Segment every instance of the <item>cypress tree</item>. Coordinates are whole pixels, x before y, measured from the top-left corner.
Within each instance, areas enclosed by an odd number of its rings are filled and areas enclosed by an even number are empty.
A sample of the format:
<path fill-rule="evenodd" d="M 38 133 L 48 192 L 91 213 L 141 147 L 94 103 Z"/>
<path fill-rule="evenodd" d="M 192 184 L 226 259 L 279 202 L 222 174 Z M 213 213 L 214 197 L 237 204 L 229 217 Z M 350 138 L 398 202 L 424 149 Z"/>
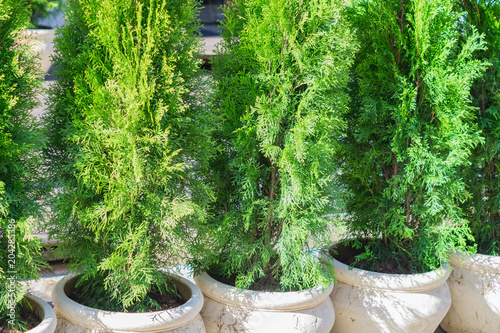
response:
<path fill-rule="evenodd" d="M 63 251 L 71 255 L 70 269 L 81 275 L 78 285 L 96 297 L 89 306 L 117 311 L 142 311 L 159 304 L 149 296 L 154 291 L 171 291 L 167 285 L 168 277 L 157 269 L 178 263 L 182 252 L 182 234 L 191 219 L 203 217 L 203 207 L 211 196 L 200 173 L 211 150 L 207 137 L 212 117 L 205 104 L 205 82 L 199 70 L 199 62 L 195 57 L 199 49 L 196 1 L 162 0 L 69 0 L 66 25 L 59 30 L 56 40 L 56 55 L 54 61 L 58 80 L 50 92 L 51 103 L 45 121 L 52 148 L 46 150 L 53 178 L 59 185 L 53 211 L 52 234 L 63 243 Z"/>
<path fill-rule="evenodd" d="M 456 203 L 467 196 L 463 179 L 456 171 L 457 167 L 467 165 L 471 149 L 480 142 L 477 129 L 469 124 L 475 113 L 470 104 L 470 87 L 484 69 L 484 63 L 473 58 L 473 54 L 485 46 L 476 31 L 465 35 L 460 30 L 460 13 L 454 10 L 454 0 L 393 0 L 387 1 L 363 0 L 355 2 L 349 15 L 357 31 L 362 46 L 356 57 L 351 83 L 351 103 L 346 118 L 348 129 L 339 159 L 342 165 L 342 172 L 339 181 L 348 191 L 346 205 L 348 229 L 354 240 L 353 246 L 362 249 L 357 257 L 358 265 L 367 269 L 380 269 L 392 267 L 401 272 L 421 272 L 435 269 L 445 262 L 449 250 L 455 247 L 463 247 L 471 234 Z"/>
<path fill-rule="evenodd" d="M 29 21 L 29 11 L 24 2 L 5 0 L 0 3 L 0 259 L 0 328 L 6 322 L 18 329 L 24 328 L 20 316 L 19 305 L 27 289 L 18 281 L 38 277 L 37 269 L 43 265 L 40 255 L 41 241 L 34 236 L 35 228 L 35 219 L 40 217 L 42 209 L 37 202 L 41 197 L 43 188 L 40 175 L 41 158 L 40 153 L 43 142 L 37 121 L 31 114 L 31 110 L 39 104 L 35 96 L 41 87 L 41 72 L 34 45 L 35 41 L 25 30 Z"/>
<path fill-rule="evenodd" d="M 498 1 L 463 0 L 458 2 L 460 8 L 464 13 L 464 31 L 469 32 L 474 30 L 483 35 L 486 43 L 486 48 L 473 53 L 475 58 L 489 63 L 488 67 L 484 74 L 473 83 L 471 90 L 473 104 L 477 109 L 477 123 L 484 141 L 473 150 L 470 167 L 462 169 L 471 197 L 462 204 L 466 214 L 479 252 L 487 254 L 500 255 L 500 180 L 499 176 L 500 160 L 500 5 Z"/>
<path fill-rule="evenodd" d="M 348 69 L 351 64 L 356 47 L 351 29 L 341 14 L 342 2 L 329 0 L 238 0 L 226 5 L 223 38 L 213 65 L 216 98 L 214 107 L 221 115 L 220 127 L 215 131 L 214 140 L 220 148 L 211 165 L 215 175 L 216 201 L 212 208 L 210 220 L 200 228 L 200 247 L 192 263 L 200 270 L 209 270 L 211 274 L 235 278 L 235 286 L 247 289 L 256 283 L 273 285 L 281 290 L 302 289 L 332 283 L 332 272 L 319 262 L 312 248 L 321 246 L 330 241 L 328 230 L 329 220 L 324 216 L 332 211 L 332 162 L 337 140 L 344 125 L 342 119 L 348 100 L 345 90 L 348 78 Z"/>

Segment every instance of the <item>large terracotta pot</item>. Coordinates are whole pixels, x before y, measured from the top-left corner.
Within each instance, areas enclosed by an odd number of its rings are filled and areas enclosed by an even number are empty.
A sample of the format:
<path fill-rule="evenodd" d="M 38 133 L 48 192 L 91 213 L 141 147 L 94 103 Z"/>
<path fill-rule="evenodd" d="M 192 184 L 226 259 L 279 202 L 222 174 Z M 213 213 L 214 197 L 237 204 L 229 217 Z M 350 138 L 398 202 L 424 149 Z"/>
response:
<path fill-rule="evenodd" d="M 56 284 L 52 293 L 52 297 L 55 307 L 58 323 L 56 332 L 78 333 L 89 332 L 95 333 L 108 332 L 138 332 L 201 333 L 205 332 L 204 324 L 199 313 L 203 304 L 203 296 L 201 292 L 193 283 L 182 277 L 171 275 L 179 291 L 188 301 L 181 306 L 173 309 L 146 313 L 129 313 L 105 311 L 87 307 L 76 302 L 68 297 L 77 282 L 78 276 L 68 275 Z"/>
<path fill-rule="evenodd" d="M 336 314 L 335 324 L 331 332 L 352 333 L 386 332 L 395 333 L 433 333 L 437 328 L 450 307 L 451 299 L 449 288 L 445 282 L 450 273 L 449 267 L 421 274 L 390 274 L 378 273 L 350 267 L 334 259 L 333 260 L 337 282 L 331 296 Z"/>
<path fill-rule="evenodd" d="M 57 322 L 56 316 L 52 308 L 44 301 L 38 297 L 34 296 L 35 295 L 26 294 L 25 297 L 30 304 L 35 313 L 42 321 L 34 328 L 25 333 L 52 333 L 55 331 Z"/>
<path fill-rule="evenodd" d="M 468 333 L 500 333 L 500 257 L 477 254 L 471 257 L 457 253 L 450 256 L 450 261 L 452 265 L 453 269 L 448 280 L 448 284 L 451 292 L 452 302 L 451 308 L 441 324 L 442 328 L 449 333 L 467 332 Z"/>
<path fill-rule="evenodd" d="M 205 302 L 201 313 L 208 333 L 219 332 L 288 333 L 326 333 L 330 331 L 335 319 L 335 314 L 333 306 L 328 296 L 332 290 L 333 285 L 325 289 L 318 287 L 302 291 L 292 292 L 264 292 L 238 289 L 232 286 L 224 284 L 212 278 L 206 272 L 194 278 L 196 283 L 202 291 L 205 297 Z"/>

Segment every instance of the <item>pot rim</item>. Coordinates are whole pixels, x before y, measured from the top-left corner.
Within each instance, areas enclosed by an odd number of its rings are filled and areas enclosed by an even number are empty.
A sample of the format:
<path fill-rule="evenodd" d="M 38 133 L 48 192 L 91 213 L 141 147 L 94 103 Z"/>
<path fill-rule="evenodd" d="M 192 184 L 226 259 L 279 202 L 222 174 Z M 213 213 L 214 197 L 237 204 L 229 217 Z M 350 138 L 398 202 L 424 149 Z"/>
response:
<path fill-rule="evenodd" d="M 233 286 L 225 284 L 213 278 L 205 272 L 194 277 L 195 282 L 203 292 L 205 296 L 223 304 L 231 304 L 240 307 L 270 311 L 301 311 L 319 305 L 327 299 L 333 289 L 333 283 L 326 288 L 319 286 L 300 291 L 280 292 L 270 292 L 249 290 L 237 288 Z"/>
<path fill-rule="evenodd" d="M 164 329 L 175 329 L 184 326 L 191 321 L 199 314 L 204 302 L 203 296 L 199 288 L 191 282 L 185 278 L 169 272 L 165 272 L 180 283 L 188 287 L 191 291 L 191 295 L 190 299 L 180 306 L 172 309 L 152 312 L 134 313 L 116 312 L 96 309 L 78 303 L 68 297 L 64 291 L 64 288 L 67 283 L 79 277 L 79 275 L 70 273 L 58 282 L 55 286 L 52 293 L 52 297 L 56 312 L 60 318 L 61 317 L 77 325 L 100 330 L 121 331 L 130 331 L 153 332 Z"/>
<path fill-rule="evenodd" d="M 25 297 L 34 309 L 38 317 L 42 320 L 38 325 L 32 329 L 25 333 L 51 333 L 55 331 L 57 324 L 57 320 L 56 315 L 51 306 L 46 302 L 42 299 L 34 295 L 30 294 L 26 294 Z M 38 312 L 35 307 L 39 308 Z"/>
<path fill-rule="evenodd" d="M 450 269 L 448 263 L 435 270 L 423 273 L 409 274 L 396 274 L 375 272 L 349 266 L 330 256 L 328 259 L 335 267 L 335 276 L 338 281 L 351 285 L 367 288 L 372 288 L 387 291 L 423 292 L 437 288 L 446 282 L 450 274 Z M 330 248 L 338 243 L 334 241 L 330 246 Z"/>
<path fill-rule="evenodd" d="M 459 267 L 482 272 L 487 273 L 500 274 L 500 256 L 495 256 L 477 253 L 472 255 L 466 252 L 456 251 L 450 254 L 449 259 L 452 266 Z"/>

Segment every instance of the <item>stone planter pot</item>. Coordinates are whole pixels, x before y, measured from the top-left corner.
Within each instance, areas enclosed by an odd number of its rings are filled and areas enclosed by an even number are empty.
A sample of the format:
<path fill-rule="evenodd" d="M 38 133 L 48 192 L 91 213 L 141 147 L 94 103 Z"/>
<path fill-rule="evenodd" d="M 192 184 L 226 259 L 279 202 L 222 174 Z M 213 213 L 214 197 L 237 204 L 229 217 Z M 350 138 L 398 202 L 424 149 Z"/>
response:
<path fill-rule="evenodd" d="M 53 41 L 55 34 L 56 29 L 28 29 L 28 32 L 32 32 L 35 36 L 35 38 L 39 43 L 37 47 L 37 50 L 40 55 L 41 59 L 41 68 L 43 72 L 47 73 L 52 65 L 51 56 L 53 53 Z"/>
<path fill-rule="evenodd" d="M 205 297 L 205 302 L 201 314 L 204 320 L 207 333 L 218 332 L 248 332 L 257 333 L 262 332 L 285 333 L 301 332 L 306 333 L 326 333 L 330 331 L 335 319 L 335 314 L 333 306 L 328 296 L 332 290 L 333 285 L 326 289 L 318 287 L 296 292 L 264 292 L 238 289 L 232 286 L 224 284 L 212 278 L 206 272 L 194 278 L 196 283 L 202 291 Z"/>
<path fill-rule="evenodd" d="M 448 284 L 451 292 L 452 302 L 450 310 L 440 325 L 448 333 L 468 332 L 469 333 L 500 333 L 500 257 L 480 254 L 476 254 L 471 257 L 458 253 L 450 256 L 450 261 L 453 269 L 448 280 Z"/>
<path fill-rule="evenodd" d="M 378 273 L 350 267 L 334 259 L 333 260 L 337 282 L 331 296 L 336 314 L 335 324 L 331 332 L 354 333 L 384 332 L 397 333 L 433 333 L 439 325 L 451 305 L 451 298 L 449 288 L 445 282 L 450 273 L 448 266 L 442 269 L 421 274 L 390 274 Z"/>
<path fill-rule="evenodd" d="M 77 282 L 78 276 L 68 275 L 55 285 L 52 296 L 58 321 L 56 332 L 78 333 L 89 332 L 95 333 L 114 332 L 135 332 L 204 333 L 205 329 L 202 319 L 199 313 L 203 305 L 203 296 L 200 290 L 192 283 L 184 278 L 173 275 L 173 280 L 180 292 L 188 301 L 181 306 L 173 309 L 146 313 L 135 313 L 113 312 L 95 309 L 79 304 L 68 297 Z"/>
<path fill-rule="evenodd" d="M 55 331 L 57 322 L 56 316 L 52 308 L 44 301 L 38 297 L 34 296 L 35 295 L 26 294 L 25 297 L 30 304 L 35 313 L 42 321 L 42 322 L 32 329 L 25 333 L 52 333 Z"/>

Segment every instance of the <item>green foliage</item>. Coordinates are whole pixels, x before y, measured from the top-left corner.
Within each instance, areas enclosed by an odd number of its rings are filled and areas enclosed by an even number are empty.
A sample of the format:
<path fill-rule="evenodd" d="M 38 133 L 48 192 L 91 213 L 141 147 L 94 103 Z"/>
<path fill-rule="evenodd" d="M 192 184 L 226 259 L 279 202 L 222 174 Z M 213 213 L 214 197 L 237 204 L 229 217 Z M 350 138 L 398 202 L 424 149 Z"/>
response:
<path fill-rule="evenodd" d="M 348 79 L 348 69 L 352 62 L 356 46 L 353 40 L 353 33 L 341 15 L 341 2 L 328 0 L 242 0 L 233 2 L 225 8 L 223 42 L 219 45 L 218 54 L 213 63 L 213 72 L 216 85 L 216 108 L 222 116 L 221 125 L 213 136 L 220 149 L 212 164 L 218 201 L 213 205 L 211 220 L 201 227 L 199 234 L 200 248 L 193 262 L 194 266 L 224 276 L 236 275 L 236 287 L 247 288 L 257 279 L 271 276 L 280 282 L 282 290 L 303 289 L 331 283 L 333 273 L 320 264 L 312 249 L 329 242 L 327 214 L 331 212 L 332 158 L 336 149 L 336 141 L 344 125 L 341 118 L 348 102 L 345 90 Z"/>
<path fill-rule="evenodd" d="M 200 75 L 199 62 L 195 57 L 199 50 L 196 1 L 164 0 L 79 0 L 70 0 L 67 7 L 66 24 L 57 31 L 54 61 L 58 80 L 51 89 L 48 113 L 44 117 L 50 146 L 45 152 L 50 163 L 51 179 L 59 184 L 57 197 L 53 205 L 52 235 L 64 243 L 64 251 L 71 255 L 71 270 L 82 274 L 81 284 L 92 284 L 94 293 L 108 299 L 110 311 L 141 311 L 153 301 L 147 296 L 148 291 L 166 284 L 166 277 L 156 268 L 177 263 L 182 249 L 181 234 L 191 219 L 203 218 L 203 206 L 212 198 L 201 174 L 211 153 L 208 138 L 212 117 L 206 106 L 206 80 Z"/>
<path fill-rule="evenodd" d="M 17 0 L 5 0 L 0 3 L 0 259 L 0 323 L 13 318 L 7 316 L 10 311 L 8 304 L 13 298 L 16 304 L 22 299 L 27 288 L 20 285 L 18 280 L 38 277 L 37 268 L 43 265 L 40 256 L 41 241 L 34 236 L 34 219 L 40 216 L 41 209 L 35 201 L 40 199 L 41 185 L 39 170 L 41 163 L 40 150 L 43 143 L 36 119 L 29 113 L 37 105 L 36 94 L 40 87 L 41 72 L 39 67 L 36 53 L 33 49 L 34 39 L 25 31 L 29 18 L 29 12 L 24 3 Z M 16 325 L 20 325 L 18 317 L 15 317 Z M 19 308 L 15 313 L 19 315 Z"/>
<path fill-rule="evenodd" d="M 362 46 L 357 56 L 351 82 L 351 103 L 346 118 L 348 129 L 339 159 L 343 169 L 339 181 L 349 192 L 346 202 L 351 237 L 368 238 L 366 253 L 357 259 L 373 259 L 371 268 L 378 263 L 393 259 L 407 262 L 411 271 L 425 271 L 437 268 L 446 260 L 448 251 L 455 247 L 464 247 L 470 232 L 456 203 L 467 196 L 464 182 L 456 171 L 459 166 L 469 165 L 468 159 L 471 149 L 480 142 L 476 127 L 469 125 L 475 111 L 470 105 L 470 86 L 485 68 L 485 64 L 473 58 L 473 53 L 484 48 L 483 42 L 475 30 L 463 36 L 459 30 L 460 14 L 453 7 L 454 2 L 450 0 L 401 0 L 380 1 L 363 0 L 355 2 L 348 14 L 356 29 Z"/>
<path fill-rule="evenodd" d="M 466 211 L 470 227 L 478 247 L 481 252 L 500 255 L 500 179 L 499 175 L 500 165 L 500 1 L 468 0 L 458 1 L 461 10 L 465 13 L 463 22 L 465 32 L 476 30 L 483 35 L 486 43 L 486 49 L 475 51 L 474 56 L 478 60 L 488 61 L 490 65 L 484 74 L 474 82 L 471 90 L 473 105 L 477 107 L 477 122 L 484 140 L 473 152 L 471 159 L 471 166 L 462 170 L 472 196 L 462 205 Z"/>

